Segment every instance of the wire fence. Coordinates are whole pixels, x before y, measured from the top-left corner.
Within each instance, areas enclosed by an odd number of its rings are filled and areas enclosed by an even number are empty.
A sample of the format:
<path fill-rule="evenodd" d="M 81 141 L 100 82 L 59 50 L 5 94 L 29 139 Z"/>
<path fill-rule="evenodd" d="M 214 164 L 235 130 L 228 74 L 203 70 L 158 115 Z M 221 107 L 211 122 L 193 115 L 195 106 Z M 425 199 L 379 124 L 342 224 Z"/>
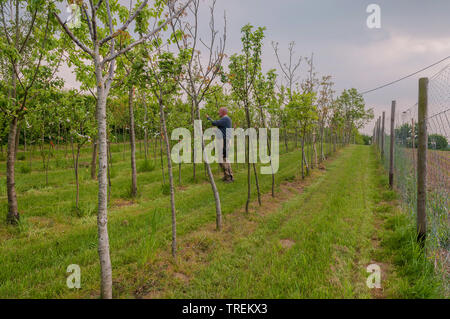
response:
<path fill-rule="evenodd" d="M 436 270 L 442 273 L 447 283 L 446 289 L 450 289 L 450 220 L 448 200 L 450 188 L 450 147 L 448 143 L 450 136 L 450 64 L 428 80 L 427 113 L 424 118 L 427 132 L 426 155 L 426 206 L 426 237 L 425 246 L 428 256 L 433 259 Z M 400 194 L 406 210 L 410 212 L 412 218 L 417 221 L 418 185 L 418 175 L 420 171 L 418 162 L 419 140 L 419 103 L 405 109 L 400 104 L 394 114 L 395 131 L 394 132 L 395 140 L 393 156 L 393 163 L 394 187 Z M 373 140 L 380 150 L 385 168 L 389 171 L 390 167 L 390 153 L 391 135 L 390 130 L 391 112 L 385 116 L 383 129 L 383 117 L 379 118 L 375 126 Z"/>

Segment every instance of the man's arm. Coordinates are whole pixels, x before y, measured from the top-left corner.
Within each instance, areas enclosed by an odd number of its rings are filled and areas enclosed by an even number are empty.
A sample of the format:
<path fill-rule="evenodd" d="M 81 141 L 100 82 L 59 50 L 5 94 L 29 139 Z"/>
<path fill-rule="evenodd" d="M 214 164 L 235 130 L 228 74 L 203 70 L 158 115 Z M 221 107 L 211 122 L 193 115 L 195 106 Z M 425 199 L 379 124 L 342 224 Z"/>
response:
<path fill-rule="evenodd" d="M 207 117 L 207 118 L 210 122 L 211 120 L 212 125 L 218 127 L 225 127 L 227 122 L 227 119 L 224 118 L 226 117 L 224 117 L 220 119 L 215 121 L 213 120 L 208 116 Z"/>

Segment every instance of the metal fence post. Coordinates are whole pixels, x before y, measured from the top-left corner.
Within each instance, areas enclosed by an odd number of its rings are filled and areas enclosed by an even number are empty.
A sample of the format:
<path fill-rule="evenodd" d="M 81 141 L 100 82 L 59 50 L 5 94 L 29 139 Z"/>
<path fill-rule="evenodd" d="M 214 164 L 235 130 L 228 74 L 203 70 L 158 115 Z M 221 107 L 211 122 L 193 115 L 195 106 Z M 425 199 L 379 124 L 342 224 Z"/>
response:
<path fill-rule="evenodd" d="M 426 204 L 427 166 L 427 125 L 426 121 L 427 117 L 428 99 L 428 78 L 421 78 L 419 81 L 419 90 L 418 113 L 418 139 L 417 162 L 417 223 L 418 241 L 423 247 L 425 243 L 427 223 L 426 218 Z"/>
<path fill-rule="evenodd" d="M 396 101 L 392 101 L 391 109 L 391 113 L 390 134 L 390 151 L 389 172 L 389 184 L 391 189 L 393 188 L 394 174 L 394 154 L 395 134 L 395 115 Z"/>

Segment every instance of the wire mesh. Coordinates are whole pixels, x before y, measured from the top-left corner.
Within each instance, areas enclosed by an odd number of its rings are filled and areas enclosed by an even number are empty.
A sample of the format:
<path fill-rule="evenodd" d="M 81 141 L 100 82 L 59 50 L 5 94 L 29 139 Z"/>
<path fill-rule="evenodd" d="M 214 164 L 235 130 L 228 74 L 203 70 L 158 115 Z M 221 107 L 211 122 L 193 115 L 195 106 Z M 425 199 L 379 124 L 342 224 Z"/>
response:
<path fill-rule="evenodd" d="M 426 205 L 427 221 L 427 237 L 426 246 L 429 256 L 433 259 L 436 269 L 441 271 L 446 278 L 445 282 L 449 283 L 450 269 L 450 218 L 448 206 L 448 196 L 450 188 L 450 148 L 448 142 L 450 138 L 450 64 L 429 79 L 428 92 L 428 112 L 426 122 L 428 136 L 427 151 L 427 201 Z M 410 212 L 412 218 L 416 219 L 417 209 L 417 155 L 418 133 L 418 103 L 405 109 L 398 105 L 395 115 L 394 179 L 394 184 L 396 189 L 400 194 L 406 210 Z M 384 144 L 382 139 L 376 136 L 377 125 L 374 130 L 374 141 L 384 155 L 382 159 L 385 167 L 389 171 L 390 141 L 390 111 L 386 113 L 384 136 Z"/>

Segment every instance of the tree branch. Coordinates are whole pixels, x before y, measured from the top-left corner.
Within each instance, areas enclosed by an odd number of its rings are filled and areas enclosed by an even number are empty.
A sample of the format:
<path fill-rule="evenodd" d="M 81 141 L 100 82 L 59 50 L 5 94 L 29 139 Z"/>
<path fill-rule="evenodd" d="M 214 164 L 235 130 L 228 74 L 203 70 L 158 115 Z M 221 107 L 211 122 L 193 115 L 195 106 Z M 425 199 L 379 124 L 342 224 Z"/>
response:
<path fill-rule="evenodd" d="M 23 51 L 25 47 L 31 33 L 34 26 L 35 21 L 37 14 L 37 7 L 33 15 L 30 27 L 26 36 L 24 40 L 20 49 L 19 48 L 19 53 L 20 55 Z"/>
<path fill-rule="evenodd" d="M 67 26 L 66 23 L 63 23 L 59 16 L 54 12 L 53 13 L 53 14 L 66 33 L 81 49 L 87 53 L 92 57 L 94 56 L 94 55 L 93 51 L 88 48 L 71 32 Z"/>
<path fill-rule="evenodd" d="M 129 25 L 136 17 L 148 3 L 148 0 L 145 0 L 127 20 L 117 31 L 113 33 L 111 32 L 109 36 L 106 37 L 99 42 L 100 47 L 101 46 L 107 42 L 114 38 L 122 32 L 126 30 Z"/>
<path fill-rule="evenodd" d="M 188 0 L 188 2 L 180 9 L 174 14 L 169 17 L 168 18 L 165 22 L 158 27 L 147 34 L 138 40 L 134 42 L 127 47 L 119 51 L 117 51 L 113 54 L 111 54 L 107 57 L 101 62 L 102 64 L 103 65 L 108 62 L 113 60 L 118 56 L 126 52 L 127 52 L 136 46 L 146 41 L 146 40 L 154 35 L 164 28 L 170 21 L 181 14 L 191 2 L 193 0 Z"/>

